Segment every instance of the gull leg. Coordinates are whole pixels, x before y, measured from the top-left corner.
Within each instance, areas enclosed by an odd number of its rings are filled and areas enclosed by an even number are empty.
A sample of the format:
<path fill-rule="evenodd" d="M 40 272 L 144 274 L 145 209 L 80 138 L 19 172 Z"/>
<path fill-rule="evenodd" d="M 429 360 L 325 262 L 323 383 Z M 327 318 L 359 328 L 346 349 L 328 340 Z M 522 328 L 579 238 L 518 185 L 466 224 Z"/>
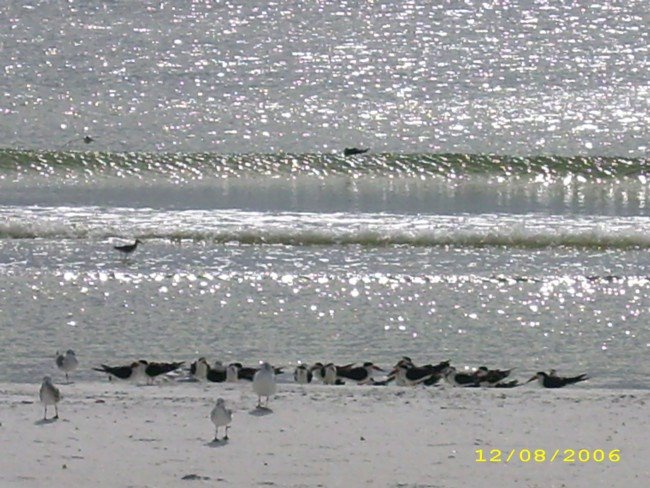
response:
<path fill-rule="evenodd" d="M 261 396 L 258 396 L 258 403 L 257 407 L 260 408 L 262 407 L 261 402 Z"/>
<path fill-rule="evenodd" d="M 55 417 L 53 418 L 57 419 L 59 418 L 58 413 L 58 408 L 57 404 L 54 405 L 55 409 Z"/>
<path fill-rule="evenodd" d="M 215 437 L 213 441 L 213 442 L 217 442 L 219 441 L 218 436 L 218 427 L 216 427 L 215 433 Z"/>
<path fill-rule="evenodd" d="M 228 440 L 229 439 L 228 435 L 228 431 L 229 427 L 227 424 L 225 427 L 225 433 L 224 440 Z"/>
<path fill-rule="evenodd" d="M 44 416 L 43 420 L 47 420 L 47 406 L 45 406 L 44 409 Z"/>

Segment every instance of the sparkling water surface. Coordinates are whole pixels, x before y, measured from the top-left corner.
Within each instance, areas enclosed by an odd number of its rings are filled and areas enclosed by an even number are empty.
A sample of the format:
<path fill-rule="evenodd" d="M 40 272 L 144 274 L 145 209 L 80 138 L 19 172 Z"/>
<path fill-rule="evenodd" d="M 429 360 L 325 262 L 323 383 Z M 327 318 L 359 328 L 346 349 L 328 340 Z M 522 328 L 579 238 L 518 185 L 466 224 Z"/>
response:
<path fill-rule="evenodd" d="M 90 367 L 142 359 L 194 361 L 198 356 L 253 364 L 263 359 L 288 368 L 295 363 L 372 361 L 388 368 L 404 354 L 423 364 L 450 359 L 456 366 L 514 368 L 517 379 L 554 367 L 561 374 L 589 373 L 593 378 L 580 387 L 649 388 L 650 230 L 648 167 L 648 10 L 646 1 L 557 2 L 553 1 L 384 2 L 90 1 L 4 1 L 0 11 L 0 197 L 0 381 L 34 382 L 54 373 L 54 352 L 74 348 L 81 362 L 76 381 L 102 380 Z M 138 237 L 145 243 L 126 261 L 112 248 Z M 344 159 L 343 147 L 369 147 L 368 155 Z"/>
<path fill-rule="evenodd" d="M 537 1 L 397 2 L 251 1 L 92 1 L 36 0 L 31 2 L 7 1 L 0 8 L 0 64 L 4 70 L 1 83 L 2 145 L 36 148 L 81 147 L 83 134 L 95 137 L 94 148 L 129 151 L 162 150 L 232 152 L 301 152 L 338 150 L 347 145 L 365 145 L 383 151 L 537 154 L 645 156 L 648 148 L 648 6 L 646 0 L 581 2 Z"/>

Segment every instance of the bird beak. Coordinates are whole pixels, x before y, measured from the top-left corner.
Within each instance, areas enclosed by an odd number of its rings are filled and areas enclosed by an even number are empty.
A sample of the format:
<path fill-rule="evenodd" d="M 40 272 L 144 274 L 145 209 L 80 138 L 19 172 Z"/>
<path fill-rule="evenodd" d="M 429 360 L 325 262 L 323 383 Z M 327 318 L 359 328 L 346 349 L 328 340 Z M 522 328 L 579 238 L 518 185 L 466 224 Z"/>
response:
<path fill-rule="evenodd" d="M 392 376 L 396 375 L 396 374 L 398 370 L 399 369 L 395 368 L 391 370 L 388 374 L 388 376 Z"/>
<path fill-rule="evenodd" d="M 528 383 L 537 379 L 538 378 L 537 375 L 535 375 L 529 379 L 526 383 Z"/>
<path fill-rule="evenodd" d="M 374 370 L 383 372 L 384 370 L 379 367 L 375 365 L 372 366 L 372 367 Z"/>

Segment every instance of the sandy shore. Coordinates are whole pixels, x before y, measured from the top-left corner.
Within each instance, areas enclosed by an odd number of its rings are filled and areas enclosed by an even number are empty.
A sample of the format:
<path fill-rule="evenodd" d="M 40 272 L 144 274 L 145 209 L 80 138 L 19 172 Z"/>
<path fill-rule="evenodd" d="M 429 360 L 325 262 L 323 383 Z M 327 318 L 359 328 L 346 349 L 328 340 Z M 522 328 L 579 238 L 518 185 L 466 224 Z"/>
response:
<path fill-rule="evenodd" d="M 42 422 L 43 410 L 38 401 L 38 384 L 0 384 L 1 398 L 0 423 L 0 485 L 29 487 L 60 486 L 126 487 L 224 486 L 241 487 L 267 486 L 290 487 L 460 487 L 505 486 L 544 487 L 646 486 L 650 475 L 650 447 L 648 421 L 650 390 L 618 391 L 570 387 L 560 390 L 543 390 L 530 385 L 510 390 L 478 389 L 339 386 L 281 384 L 268 412 L 258 412 L 250 383 L 218 384 L 170 382 L 150 387 L 101 382 L 60 385 L 64 397 L 59 408 L 60 420 Z M 215 400 L 221 396 L 235 412 L 229 441 L 213 442 L 214 430 L 208 416 Z M 579 449 L 604 451 L 604 462 L 579 462 Z M 523 462 L 528 454 L 520 449 L 546 450 L 546 462 Z M 501 462 L 477 462 L 479 448 L 486 459 L 495 458 L 494 448 L 503 451 Z M 620 449 L 620 462 L 609 461 L 610 452 Z M 572 456 L 566 449 L 575 449 L 575 462 L 563 462 Z M 553 462 L 549 460 L 557 448 L 560 452 Z M 509 463 L 504 460 L 515 449 Z"/>

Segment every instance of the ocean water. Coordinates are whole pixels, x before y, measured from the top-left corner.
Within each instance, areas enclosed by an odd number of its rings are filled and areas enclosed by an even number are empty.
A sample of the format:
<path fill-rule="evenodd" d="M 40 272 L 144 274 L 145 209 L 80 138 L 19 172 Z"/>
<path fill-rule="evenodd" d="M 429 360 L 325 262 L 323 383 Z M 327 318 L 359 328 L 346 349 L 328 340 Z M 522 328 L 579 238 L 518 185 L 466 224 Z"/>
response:
<path fill-rule="evenodd" d="M 277 2 L 104 2 L 43 0 L 0 5 L 0 67 L 0 272 L 0 381 L 34 382 L 53 370 L 55 351 L 73 348 L 82 362 L 77 381 L 101 380 L 90 368 L 100 363 L 119 364 L 137 359 L 191 361 L 199 357 L 253 363 L 263 359 L 284 366 L 313 361 L 371 361 L 388 368 L 404 354 L 423 364 L 449 359 L 458 367 L 514 367 L 519 378 L 554 367 L 561 374 L 588 372 L 594 377 L 585 387 L 648 388 L 650 341 L 650 174 L 648 162 L 648 11 L 646 2 L 598 2 L 587 7 L 565 2 Z M 112 248 L 137 238 L 144 244 L 125 261 Z M 343 147 L 369 147 L 367 154 L 344 158 Z"/>

